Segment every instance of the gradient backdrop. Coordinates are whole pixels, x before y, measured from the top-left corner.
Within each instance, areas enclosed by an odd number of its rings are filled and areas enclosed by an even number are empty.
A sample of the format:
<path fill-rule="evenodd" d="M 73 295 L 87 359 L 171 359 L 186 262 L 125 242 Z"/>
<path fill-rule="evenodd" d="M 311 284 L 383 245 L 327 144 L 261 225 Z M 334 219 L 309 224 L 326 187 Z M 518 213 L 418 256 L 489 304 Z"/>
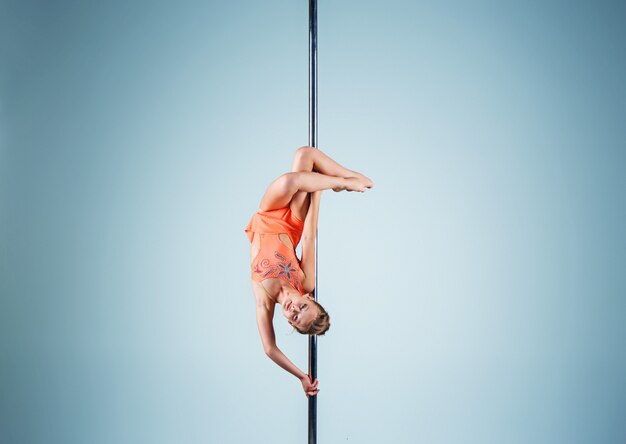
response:
<path fill-rule="evenodd" d="M 626 86 L 626 4 L 622 1 L 319 1 L 319 146 L 338 161 L 373 177 L 377 188 L 364 194 L 325 193 L 320 217 L 319 296 L 331 314 L 332 328 L 319 342 L 319 443 L 600 444 L 626 443 Z M 0 0 L 0 442 L 8 444 L 109 444 L 304 443 L 307 435 L 307 404 L 298 381 L 265 357 L 257 331 L 248 267 L 248 243 L 243 231 L 269 181 L 289 168 L 294 149 L 307 143 L 307 1 Z M 276 316 L 278 345 L 302 368 L 306 368 L 307 341 Z"/>

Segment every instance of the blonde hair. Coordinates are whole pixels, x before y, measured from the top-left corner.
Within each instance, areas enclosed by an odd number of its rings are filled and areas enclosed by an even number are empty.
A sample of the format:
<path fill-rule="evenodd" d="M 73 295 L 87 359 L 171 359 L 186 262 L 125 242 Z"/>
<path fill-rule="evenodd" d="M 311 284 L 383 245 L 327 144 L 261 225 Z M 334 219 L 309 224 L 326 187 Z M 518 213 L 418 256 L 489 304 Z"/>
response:
<path fill-rule="evenodd" d="M 326 311 L 317 301 L 311 300 L 310 302 L 319 309 L 319 314 L 310 324 L 306 329 L 301 329 L 294 327 L 299 333 L 309 335 L 323 335 L 329 329 L 330 325 L 330 321 L 328 313 Z"/>

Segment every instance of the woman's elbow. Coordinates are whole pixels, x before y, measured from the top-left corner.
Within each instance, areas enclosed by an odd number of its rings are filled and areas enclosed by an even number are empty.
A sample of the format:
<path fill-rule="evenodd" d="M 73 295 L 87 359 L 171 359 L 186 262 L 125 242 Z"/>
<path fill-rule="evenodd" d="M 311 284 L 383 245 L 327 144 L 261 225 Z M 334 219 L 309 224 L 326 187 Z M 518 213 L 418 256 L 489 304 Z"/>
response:
<path fill-rule="evenodd" d="M 276 347 L 274 346 L 266 346 L 265 348 L 264 346 L 264 351 L 267 356 L 271 358 L 274 353 L 276 349 Z"/>

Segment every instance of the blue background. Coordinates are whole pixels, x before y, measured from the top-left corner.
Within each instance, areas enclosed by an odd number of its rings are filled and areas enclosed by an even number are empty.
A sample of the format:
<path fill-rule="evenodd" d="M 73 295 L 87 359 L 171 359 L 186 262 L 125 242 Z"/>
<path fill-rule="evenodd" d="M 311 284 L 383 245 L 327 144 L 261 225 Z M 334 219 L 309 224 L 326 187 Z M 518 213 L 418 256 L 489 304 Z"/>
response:
<path fill-rule="evenodd" d="M 320 216 L 319 297 L 331 314 L 332 328 L 319 342 L 319 443 L 624 443 L 626 439 L 626 199 L 626 124 L 626 3 L 613 1 L 340 1 L 319 1 L 319 145 L 329 156 L 374 178 L 377 188 L 364 194 L 325 193 Z M 298 381 L 265 357 L 258 336 L 249 279 L 248 243 L 243 230 L 270 180 L 288 169 L 294 149 L 307 143 L 308 8 L 305 1 L 0 1 L 0 442 L 80 444 L 306 442 L 307 404 Z M 307 341 L 276 316 L 277 343 L 296 364 L 306 369 Z"/>

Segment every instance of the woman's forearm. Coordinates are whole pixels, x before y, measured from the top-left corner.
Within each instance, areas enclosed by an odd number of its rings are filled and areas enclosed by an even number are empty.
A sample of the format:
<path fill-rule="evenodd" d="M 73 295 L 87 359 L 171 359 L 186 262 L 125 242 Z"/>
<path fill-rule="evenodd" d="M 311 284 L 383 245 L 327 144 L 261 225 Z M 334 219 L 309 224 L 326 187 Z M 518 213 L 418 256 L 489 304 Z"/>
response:
<path fill-rule="evenodd" d="M 295 376 L 299 379 L 306 377 L 307 375 L 303 372 L 286 357 L 278 347 L 274 347 L 267 352 L 267 356 L 271 359 L 278 365 L 287 371 Z"/>

